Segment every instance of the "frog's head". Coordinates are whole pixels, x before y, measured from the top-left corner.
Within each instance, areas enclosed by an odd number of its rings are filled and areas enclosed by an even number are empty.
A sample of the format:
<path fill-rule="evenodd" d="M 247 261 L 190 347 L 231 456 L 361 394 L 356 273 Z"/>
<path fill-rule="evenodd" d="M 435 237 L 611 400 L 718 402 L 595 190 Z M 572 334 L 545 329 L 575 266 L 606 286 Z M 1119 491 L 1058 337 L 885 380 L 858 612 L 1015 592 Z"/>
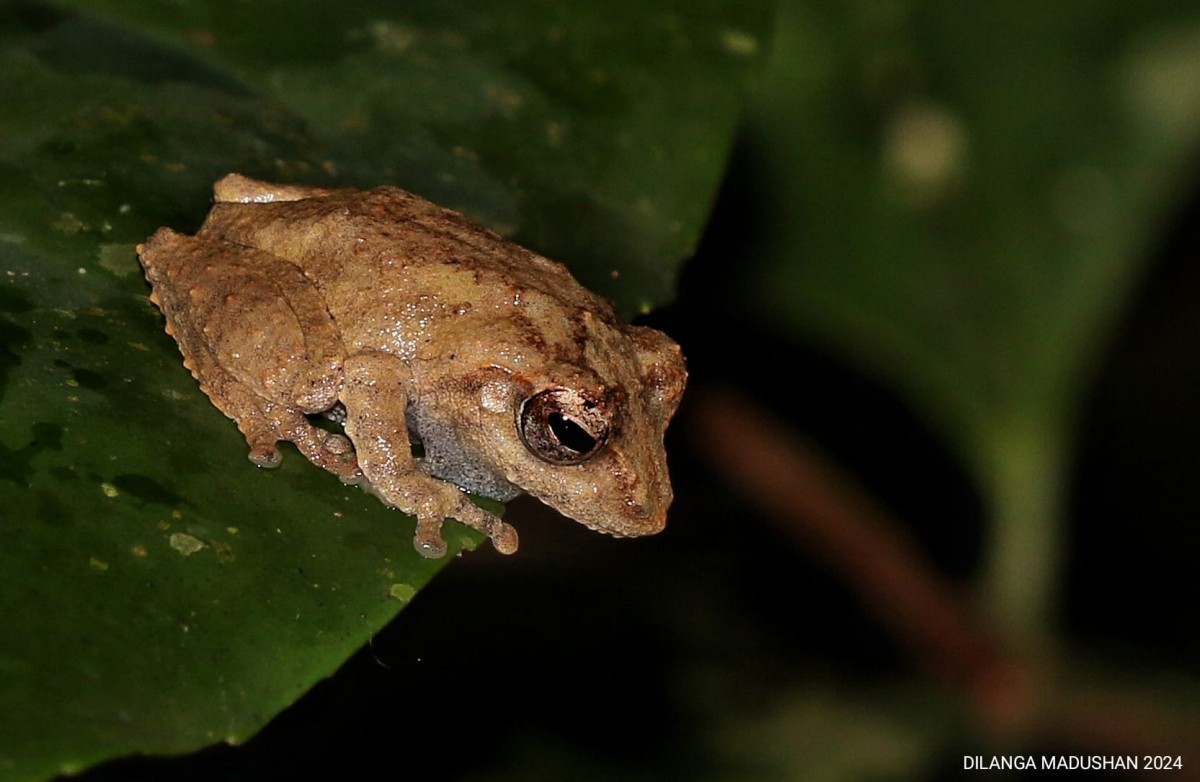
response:
<path fill-rule="evenodd" d="M 678 405 L 687 378 L 679 347 L 662 333 L 648 328 L 625 329 L 619 344 L 603 346 L 582 367 L 558 365 L 537 382 L 517 381 L 507 432 L 494 435 L 517 439 L 521 448 L 507 451 L 517 455 L 498 467 L 507 481 L 591 529 L 617 536 L 651 535 L 663 529 L 672 495 L 662 435 Z"/>
<path fill-rule="evenodd" d="M 469 491 L 505 501 L 524 491 L 589 528 L 617 536 L 646 536 L 663 530 L 672 495 L 663 442 L 664 432 L 678 405 L 686 382 L 686 369 L 678 345 L 656 329 L 615 325 L 585 315 L 586 337 L 582 351 L 567 362 L 537 362 L 524 358 L 444 379 L 444 383 L 409 409 L 409 425 L 425 444 L 424 470 Z M 491 355 L 518 355 L 515 350 L 490 350 Z"/>

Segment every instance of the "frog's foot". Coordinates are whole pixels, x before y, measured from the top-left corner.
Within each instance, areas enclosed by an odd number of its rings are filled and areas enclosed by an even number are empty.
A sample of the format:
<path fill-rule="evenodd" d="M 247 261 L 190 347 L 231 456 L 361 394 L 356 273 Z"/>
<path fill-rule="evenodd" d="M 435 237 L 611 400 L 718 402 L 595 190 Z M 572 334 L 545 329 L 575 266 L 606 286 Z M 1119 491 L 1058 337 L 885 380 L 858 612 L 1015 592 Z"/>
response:
<path fill-rule="evenodd" d="M 312 425 L 302 413 L 297 410 L 269 403 L 262 404 L 256 399 L 243 401 L 239 406 L 241 414 L 233 416 L 251 448 L 247 457 L 259 467 L 272 468 L 278 466 L 283 458 L 276 443 L 280 441 L 291 441 L 308 461 L 338 476 L 343 483 L 356 484 L 365 480 L 357 463 L 353 447 L 349 439 L 343 435 L 329 432 Z"/>
<path fill-rule="evenodd" d="M 426 558 L 437 559 L 446 555 L 447 546 L 442 534 L 443 522 L 448 519 L 454 519 L 487 535 L 496 550 L 504 554 L 512 554 L 518 549 L 518 537 L 515 529 L 497 517 L 472 503 L 466 494 L 453 485 L 420 473 L 414 473 L 401 476 L 377 476 L 377 481 L 369 481 L 365 478 L 359 483 L 360 487 L 376 496 L 387 505 L 415 517 L 417 522 L 413 543 L 417 551 Z"/>
<path fill-rule="evenodd" d="M 465 504 L 463 508 L 455 512 L 453 517 L 461 522 L 486 534 L 498 552 L 506 555 L 515 553 L 518 548 L 518 538 L 515 528 L 489 513 L 472 504 L 464 498 Z M 430 517 L 418 518 L 417 527 L 413 542 L 416 549 L 422 556 L 435 559 L 444 556 L 446 552 L 445 542 L 441 535 L 443 520 Z"/>
<path fill-rule="evenodd" d="M 418 521 L 413 540 L 414 547 L 421 556 L 431 559 L 440 559 L 446 554 L 447 546 L 441 534 L 442 520 L 430 518 L 418 519 Z"/>
<path fill-rule="evenodd" d="M 497 518 L 493 517 L 495 522 L 484 530 L 496 551 L 501 554 L 508 555 L 514 554 L 518 549 L 519 540 L 515 528 Z"/>

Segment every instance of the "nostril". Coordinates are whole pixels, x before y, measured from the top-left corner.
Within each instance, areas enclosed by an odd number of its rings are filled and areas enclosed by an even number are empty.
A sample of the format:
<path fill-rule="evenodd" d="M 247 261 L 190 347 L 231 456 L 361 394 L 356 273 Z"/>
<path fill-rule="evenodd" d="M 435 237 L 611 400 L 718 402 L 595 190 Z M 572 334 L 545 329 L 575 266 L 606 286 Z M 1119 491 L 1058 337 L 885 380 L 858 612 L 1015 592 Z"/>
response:
<path fill-rule="evenodd" d="M 628 515 L 638 519 L 645 519 L 649 517 L 651 513 L 647 505 L 632 498 L 626 498 L 625 503 Z"/>

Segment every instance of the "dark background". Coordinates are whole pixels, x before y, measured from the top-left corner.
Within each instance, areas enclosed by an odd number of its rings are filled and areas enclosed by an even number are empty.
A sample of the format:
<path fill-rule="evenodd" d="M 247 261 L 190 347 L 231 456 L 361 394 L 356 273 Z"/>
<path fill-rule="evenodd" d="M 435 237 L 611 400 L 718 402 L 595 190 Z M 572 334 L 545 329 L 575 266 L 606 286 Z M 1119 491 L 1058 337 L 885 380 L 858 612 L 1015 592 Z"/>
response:
<path fill-rule="evenodd" d="M 505 516 L 522 531 L 522 551 L 508 559 L 484 547 L 447 569 L 374 641 L 242 747 L 216 746 L 190 757 L 115 760 L 74 778 L 82 781 L 163 779 L 317 779 L 389 775 L 392 762 L 423 761 L 422 779 L 786 779 L 758 753 L 796 692 L 823 690 L 855 703 L 891 686 L 929 691 L 953 705 L 956 694 L 924 678 L 904 649 L 864 611 L 842 579 L 733 491 L 695 445 L 687 399 L 667 438 L 677 498 L 667 531 L 658 538 L 622 541 L 599 537 L 523 498 Z M 1194 597 L 1200 464 L 1194 444 L 1200 431 L 1200 310 L 1194 304 L 1200 291 L 1200 180 L 1161 232 L 1149 274 L 1110 346 L 1088 398 L 1069 496 L 1069 568 L 1060 624 L 1068 644 L 1136 671 L 1195 670 L 1200 644 Z M 693 391 L 719 383 L 736 387 L 822 448 L 887 506 L 928 552 L 942 574 L 963 584 L 977 571 L 984 520 L 979 496 L 948 452 L 893 394 L 824 353 L 757 332 L 745 302 L 728 299 L 727 262 L 757 215 L 753 149 L 742 139 L 702 248 L 685 268 L 678 303 L 649 320 L 680 340 L 689 359 Z M 996 754 L 966 713 L 923 762 L 929 779 L 955 779 L 979 772 L 961 772 L 963 755 Z M 1065 750 L 1033 742 L 1008 752 L 1055 755 Z"/>

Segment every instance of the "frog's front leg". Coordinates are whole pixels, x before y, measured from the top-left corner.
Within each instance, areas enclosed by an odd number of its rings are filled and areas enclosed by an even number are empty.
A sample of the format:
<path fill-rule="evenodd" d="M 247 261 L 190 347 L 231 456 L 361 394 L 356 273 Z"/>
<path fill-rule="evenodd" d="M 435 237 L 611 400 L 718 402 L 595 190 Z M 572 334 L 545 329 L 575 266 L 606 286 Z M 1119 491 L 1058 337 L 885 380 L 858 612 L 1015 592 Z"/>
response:
<path fill-rule="evenodd" d="M 151 299 L 164 312 L 168 332 L 177 340 L 186 366 L 215 405 L 236 422 L 250 446 L 250 460 L 263 467 L 275 467 L 281 459 L 276 443 L 282 440 L 293 442 L 306 458 L 352 484 L 362 480 L 347 438 L 324 431 L 310 424 L 305 415 L 325 410 L 336 404 L 344 352 L 339 335 L 319 294 L 297 266 L 252 248 L 183 235 L 163 228 L 137 249 L 153 290 Z"/>
<path fill-rule="evenodd" d="M 406 420 L 410 374 L 408 367 L 397 357 L 380 351 L 348 356 L 345 360 L 343 386 L 340 397 L 346 412 L 345 429 L 355 447 L 359 466 L 374 490 L 384 502 L 418 518 L 414 545 L 422 555 L 432 558 L 442 557 L 447 549 L 440 533 L 443 521 L 450 517 L 485 533 L 500 553 L 514 553 L 517 548 L 517 534 L 512 527 L 472 503 L 464 492 L 451 484 L 429 476 L 418 468 L 412 455 Z"/>

